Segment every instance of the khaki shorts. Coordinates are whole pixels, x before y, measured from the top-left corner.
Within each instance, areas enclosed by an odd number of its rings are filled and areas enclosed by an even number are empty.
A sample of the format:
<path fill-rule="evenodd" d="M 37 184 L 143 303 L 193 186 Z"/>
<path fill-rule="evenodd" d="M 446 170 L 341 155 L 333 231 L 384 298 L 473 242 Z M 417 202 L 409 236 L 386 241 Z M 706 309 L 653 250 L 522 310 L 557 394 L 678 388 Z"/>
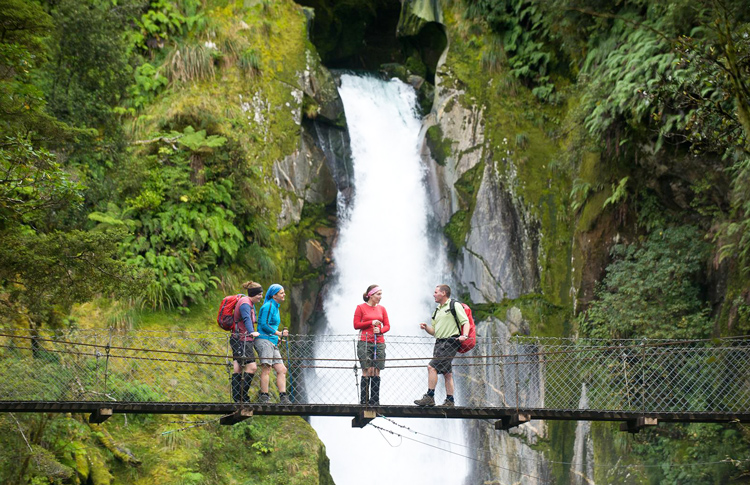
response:
<path fill-rule="evenodd" d="M 255 349 L 259 357 L 261 365 L 270 365 L 283 364 L 282 358 L 278 347 L 271 343 L 269 340 L 258 338 L 254 340 Z"/>
<path fill-rule="evenodd" d="M 386 343 L 377 343 L 376 346 L 372 342 L 360 341 L 357 342 L 357 356 L 363 369 L 372 368 L 376 368 L 382 370 L 385 368 L 386 351 Z"/>

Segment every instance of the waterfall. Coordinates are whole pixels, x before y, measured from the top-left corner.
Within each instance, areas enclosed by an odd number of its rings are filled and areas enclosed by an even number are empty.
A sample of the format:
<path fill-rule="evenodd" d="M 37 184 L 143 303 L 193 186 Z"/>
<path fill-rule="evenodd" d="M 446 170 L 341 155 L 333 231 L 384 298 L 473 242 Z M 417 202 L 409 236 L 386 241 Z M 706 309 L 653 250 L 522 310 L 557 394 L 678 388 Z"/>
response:
<path fill-rule="evenodd" d="M 573 464 L 571 467 L 571 484 L 578 485 L 593 484 L 594 469 L 593 445 L 591 435 L 591 421 L 579 421 L 576 426 L 573 459 Z M 587 385 L 583 383 L 579 405 L 579 409 L 588 409 Z"/>
<path fill-rule="evenodd" d="M 417 323 L 429 320 L 434 304 L 432 295 L 435 285 L 446 282 L 449 274 L 441 247 L 428 232 L 429 210 L 424 168 L 421 164 L 418 144 L 421 122 L 415 110 L 416 96 L 411 87 L 397 80 L 383 81 L 374 78 L 344 75 L 341 80 L 340 94 L 343 99 L 351 141 L 354 175 L 354 196 L 342 224 L 338 243 L 333 254 L 336 271 L 335 281 L 324 303 L 327 333 L 337 335 L 354 334 L 353 315 L 368 285 L 377 284 L 383 288 L 382 305 L 387 309 L 391 325 L 390 335 L 425 335 Z M 466 459 L 458 455 L 467 455 L 461 421 L 446 419 L 402 419 L 397 422 L 410 429 L 403 429 L 380 417 L 371 423 L 398 432 L 403 438 L 378 431 L 371 426 L 360 429 L 351 427 L 351 418 L 312 417 L 311 422 L 326 447 L 333 479 L 339 484 L 409 483 L 415 485 L 440 483 L 463 484 L 468 471 Z M 414 369 L 413 382 L 389 381 L 389 369 L 382 370 L 381 404 L 404 404 L 422 396 L 427 387 L 427 369 Z M 307 384 L 331 393 L 333 402 L 358 402 L 353 376 L 349 388 L 323 382 L 312 375 Z M 440 438 L 447 441 L 434 440 L 425 435 Z M 441 377 L 438 389 L 438 396 L 443 382 Z"/>

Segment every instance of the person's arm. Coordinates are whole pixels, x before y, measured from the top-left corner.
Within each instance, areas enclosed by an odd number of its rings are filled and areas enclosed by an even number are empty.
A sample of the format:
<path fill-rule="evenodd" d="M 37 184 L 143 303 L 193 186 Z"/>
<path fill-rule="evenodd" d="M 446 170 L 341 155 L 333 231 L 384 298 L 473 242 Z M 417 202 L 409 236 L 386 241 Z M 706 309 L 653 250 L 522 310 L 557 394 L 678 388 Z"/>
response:
<path fill-rule="evenodd" d="M 389 331 L 390 327 L 389 318 L 386 310 L 383 306 L 382 309 L 383 318 L 382 323 L 380 329 L 380 333 L 383 334 Z"/>
<path fill-rule="evenodd" d="M 258 336 L 259 333 L 255 331 L 254 325 L 252 321 L 252 309 L 249 303 L 243 303 L 240 307 L 240 314 L 245 326 L 247 332 L 254 336 Z"/>
<path fill-rule="evenodd" d="M 434 336 L 435 332 L 434 328 L 430 325 L 426 323 L 422 322 L 420 324 L 420 328 L 424 330 L 429 334 Z"/>
<path fill-rule="evenodd" d="M 258 322 L 257 329 L 261 334 L 266 335 L 274 335 L 277 329 L 270 325 L 270 318 L 271 306 L 270 302 L 263 305 L 258 315 Z"/>
<path fill-rule="evenodd" d="M 271 316 L 269 324 L 272 330 L 273 334 L 278 337 L 285 337 L 289 334 L 287 329 L 279 330 L 281 324 L 280 313 L 279 307 L 271 302 L 271 308 L 269 308 L 270 313 Z"/>

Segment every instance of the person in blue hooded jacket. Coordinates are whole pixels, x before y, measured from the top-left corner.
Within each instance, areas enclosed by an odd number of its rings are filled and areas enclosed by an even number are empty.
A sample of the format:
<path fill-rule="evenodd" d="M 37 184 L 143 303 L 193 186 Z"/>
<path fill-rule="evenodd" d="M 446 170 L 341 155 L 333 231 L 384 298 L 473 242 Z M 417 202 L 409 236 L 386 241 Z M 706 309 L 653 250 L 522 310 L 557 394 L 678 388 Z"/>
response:
<path fill-rule="evenodd" d="M 269 386 L 271 366 L 276 372 L 276 379 L 279 396 L 280 404 L 292 404 L 286 392 L 286 377 L 287 369 L 284 365 L 278 347 L 279 337 L 288 337 L 288 330 L 279 331 L 280 321 L 279 304 L 285 300 L 285 290 L 280 284 L 272 284 L 266 292 L 264 303 L 258 314 L 257 327 L 259 334 L 254 341 L 255 349 L 259 357 L 261 367 L 259 403 L 266 403 L 270 402 L 269 391 Z"/>

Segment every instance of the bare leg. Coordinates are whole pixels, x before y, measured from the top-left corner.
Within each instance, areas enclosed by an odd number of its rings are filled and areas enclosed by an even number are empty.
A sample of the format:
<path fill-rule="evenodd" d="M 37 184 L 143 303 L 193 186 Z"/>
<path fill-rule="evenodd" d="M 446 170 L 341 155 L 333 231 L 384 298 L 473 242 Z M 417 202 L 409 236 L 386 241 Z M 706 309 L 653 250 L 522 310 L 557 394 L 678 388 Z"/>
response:
<path fill-rule="evenodd" d="M 449 373 L 444 375 L 445 380 L 446 394 L 449 395 L 453 395 L 454 393 L 454 383 L 452 373 Z"/>
<path fill-rule="evenodd" d="M 260 388 L 262 393 L 268 393 L 270 376 L 271 366 L 263 364 L 261 367 Z"/>
<path fill-rule="evenodd" d="M 428 365 L 428 388 L 434 390 L 437 384 L 438 379 L 438 375 L 436 369 Z"/>
<path fill-rule="evenodd" d="M 286 392 L 286 375 L 287 371 L 286 367 L 282 364 L 276 364 L 273 366 L 276 373 L 277 387 L 280 393 Z"/>

